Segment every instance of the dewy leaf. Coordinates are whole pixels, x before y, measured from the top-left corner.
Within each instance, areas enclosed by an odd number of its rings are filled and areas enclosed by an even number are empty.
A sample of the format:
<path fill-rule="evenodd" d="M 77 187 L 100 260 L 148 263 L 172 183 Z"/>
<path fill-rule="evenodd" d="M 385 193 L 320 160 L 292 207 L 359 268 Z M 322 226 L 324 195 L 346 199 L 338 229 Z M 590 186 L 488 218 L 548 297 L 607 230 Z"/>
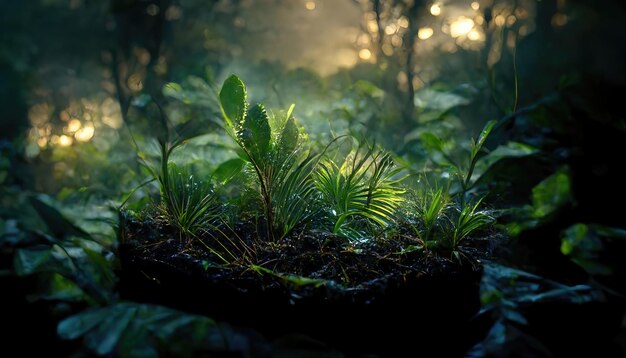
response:
<path fill-rule="evenodd" d="M 235 75 L 232 75 L 226 79 L 219 94 L 220 102 L 226 122 L 229 127 L 234 128 L 240 124 L 244 117 L 247 105 L 246 98 L 247 100 L 246 88 L 242 81 Z"/>
<path fill-rule="evenodd" d="M 492 130 L 495 126 L 497 122 L 496 120 L 492 120 L 488 122 L 487 122 L 481 132 L 477 141 L 477 145 L 481 148 L 482 146 Z"/>
<path fill-rule="evenodd" d="M 491 132 L 497 123 L 496 119 L 486 123 L 477 140 L 472 140 L 470 144 L 471 148 L 470 147 L 471 152 L 470 154 L 472 163 L 476 161 L 484 143 Z"/>
<path fill-rule="evenodd" d="M 298 141 L 299 131 L 297 126 L 293 117 L 290 117 L 285 124 L 280 137 L 280 145 L 279 150 L 283 153 L 290 153 L 294 151 L 297 145 Z"/>
<path fill-rule="evenodd" d="M 271 135 L 271 129 L 269 125 L 267 114 L 263 105 L 261 104 L 257 104 L 249 110 L 248 114 L 243 121 L 241 131 L 238 133 L 239 139 L 243 145 L 256 160 L 262 157 L 268 152 Z"/>

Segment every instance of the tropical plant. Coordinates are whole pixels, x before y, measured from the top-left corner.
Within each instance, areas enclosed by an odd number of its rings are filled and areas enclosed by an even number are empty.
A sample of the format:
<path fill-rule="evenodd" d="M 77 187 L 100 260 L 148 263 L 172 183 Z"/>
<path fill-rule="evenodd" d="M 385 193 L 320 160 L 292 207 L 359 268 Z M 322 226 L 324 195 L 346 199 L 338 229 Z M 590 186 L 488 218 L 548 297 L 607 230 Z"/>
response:
<path fill-rule="evenodd" d="M 442 228 L 442 220 L 447 218 L 449 208 L 451 207 L 451 201 L 447 188 L 440 187 L 436 188 L 428 186 L 419 190 L 414 201 L 413 208 L 418 216 L 418 225 L 411 225 L 414 232 L 423 242 L 425 245 L 434 240 L 434 236 L 437 232 L 437 228 Z"/>
<path fill-rule="evenodd" d="M 281 239 L 297 225 L 314 214 L 311 204 L 315 197 L 315 188 L 312 178 L 312 174 L 319 157 L 310 153 L 304 145 L 305 136 L 297 125 L 292 114 L 294 106 L 290 107 L 284 118 L 273 118 L 274 128 L 270 127 L 270 118 L 262 104 L 257 104 L 248 109 L 246 86 L 237 76 L 233 75 L 226 79 L 219 94 L 220 102 L 227 132 L 242 150 L 241 156 L 251 164 L 258 181 L 258 192 L 262 201 L 268 230 L 268 236 L 271 241 Z"/>
<path fill-rule="evenodd" d="M 454 224 L 454 229 L 451 236 L 450 243 L 451 248 L 455 251 L 461 241 L 465 239 L 475 232 L 485 228 L 495 220 L 486 210 L 478 210 L 483 200 L 482 198 L 474 203 L 465 203 L 460 209 L 457 220 Z"/>
<path fill-rule="evenodd" d="M 472 178 L 477 163 L 484 153 L 483 146 L 489 135 L 497 123 L 497 121 L 493 120 L 486 123 L 477 139 L 472 138 L 470 142 L 470 147 L 469 160 L 467 165 L 464 169 L 462 165 L 455 165 L 456 176 L 459 180 L 461 187 L 461 203 L 464 203 L 466 194 L 472 188 Z"/>
<path fill-rule="evenodd" d="M 385 226 L 394 219 L 395 210 L 402 201 L 401 195 L 405 192 L 399 185 L 401 178 L 396 178 L 402 169 L 396 167 L 390 153 L 384 151 L 368 145 L 362 140 L 356 150 L 352 151 L 340 165 L 329 159 L 322 161 L 316 173 L 316 185 L 324 200 L 331 208 L 331 212 L 334 223 L 332 231 L 336 234 L 345 232 L 347 223 L 351 217 L 362 217 L 380 226 Z"/>
<path fill-rule="evenodd" d="M 195 236 L 198 230 L 214 225 L 221 213 L 222 205 L 218 200 L 218 196 L 210 183 L 199 181 L 194 176 L 187 167 L 180 167 L 173 163 L 169 163 L 166 174 L 162 177 L 168 179 L 165 181 L 160 181 L 162 186 L 162 191 L 161 202 L 170 222 L 176 226 L 179 230 L 180 234 L 188 238 Z"/>
<path fill-rule="evenodd" d="M 170 160 L 173 152 L 184 144 L 188 138 L 179 135 L 176 130 L 171 129 L 163 113 L 161 113 L 160 128 L 161 132 L 158 139 L 160 154 L 157 165 L 153 164 L 139 151 L 141 163 L 149 170 L 153 178 L 141 184 L 133 190 L 119 208 L 120 212 L 120 231 L 117 235 L 123 243 L 125 238 L 124 231 L 124 224 L 126 216 L 121 211 L 132 193 L 152 181 L 158 181 L 160 193 L 159 208 L 167 222 L 178 230 L 180 240 L 188 244 L 195 241 L 202 245 L 221 261 L 226 264 L 249 259 L 253 250 L 241 240 L 224 220 L 226 212 L 225 207 L 212 182 L 223 185 L 233 178 L 236 167 L 232 162 L 223 163 L 208 180 L 198 180 L 188 166 L 179 166 Z M 209 243 L 205 242 L 205 238 L 211 239 Z"/>

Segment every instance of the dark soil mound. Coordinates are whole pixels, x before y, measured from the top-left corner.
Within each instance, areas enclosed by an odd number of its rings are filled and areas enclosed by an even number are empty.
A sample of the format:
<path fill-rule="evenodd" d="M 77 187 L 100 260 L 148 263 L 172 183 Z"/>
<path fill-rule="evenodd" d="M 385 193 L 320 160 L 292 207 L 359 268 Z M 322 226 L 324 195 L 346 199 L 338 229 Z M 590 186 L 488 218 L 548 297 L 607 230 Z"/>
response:
<path fill-rule="evenodd" d="M 423 250 L 414 250 L 416 243 L 413 237 L 398 234 L 393 240 L 374 240 L 356 245 L 328 233 L 308 232 L 290 236 L 277 243 L 251 242 L 249 246 L 254 247 L 254 260 L 246 264 L 222 266 L 213 265 L 214 257 L 199 243 L 183 244 L 174 231 L 150 221 L 142 222 L 130 220 L 123 231 L 120 249 L 121 265 L 121 293 L 128 298 L 162 304 L 205 315 L 237 325 L 255 328 L 270 338 L 292 333 L 302 333 L 341 349 L 353 352 L 379 352 L 402 351 L 417 342 L 439 347 L 438 352 L 462 353 L 473 340 L 471 319 L 479 309 L 479 283 L 483 268 L 477 258 L 486 250 L 476 247 L 464 248 L 464 260 L 459 263 Z M 450 335 L 454 336 L 454 344 L 448 345 Z"/>

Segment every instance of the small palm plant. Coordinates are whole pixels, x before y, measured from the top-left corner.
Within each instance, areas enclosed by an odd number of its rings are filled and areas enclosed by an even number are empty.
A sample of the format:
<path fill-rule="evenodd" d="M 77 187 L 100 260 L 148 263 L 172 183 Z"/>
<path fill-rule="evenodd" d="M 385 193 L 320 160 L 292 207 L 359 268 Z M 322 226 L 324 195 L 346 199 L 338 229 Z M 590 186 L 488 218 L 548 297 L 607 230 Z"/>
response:
<path fill-rule="evenodd" d="M 350 219 L 360 217 L 383 227 L 389 224 L 394 218 L 396 208 L 400 205 L 404 191 L 399 184 L 401 178 L 396 178 L 401 170 L 395 166 L 390 154 L 366 145 L 363 141 L 340 165 L 329 159 L 322 161 L 316 173 L 316 185 L 326 203 L 331 207 L 331 211 L 334 222 L 332 231 L 336 234 L 347 234 L 349 231 L 347 227 Z"/>
<path fill-rule="evenodd" d="M 453 250 L 456 250 L 460 242 L 468 237 L 475 232 L 485 228 L 494 222 L 494 218 L 485 210 L 478 210 L 482 202 L 482 197 L 481 199 L 472 204 L 473 203 L 467 203 L 460 209 L 457 220 L 455 222 L 450 241 L 450 245 Z"/>
<path fill-rule="evenodd" d="M 292 115 L 293 104 L 283 119 L 278 122 L 273 129 L 270 125 L 270 119 L 263 105 L 258 104 L 248 109 L 246 88 L 242 81 L 233 74 L 224 83 L 219 95 L 227 132 L 242 150 L 242 156 L 252 166 L 258 180 L 258 189 L 268 226 L 268 238 L 273 241 L 280 239 L 289 233 L 294 227 L 314 214 L 311 204 L 315 197 L 315 188 L 312 178 L 312 174 L 319 157 L 310 153 L 305 146 L 305 138 Z"/>
<path fill-rule="evenodd" d="M 190 172 L 188 168 L 180 167 L 173 163 L 168 163 L 167 171 L 159 181 L 162 189 L 161 198 L 162 204 L 170 222 L 179 228 L 180 233 L 188 238 L 195 236 L 198 230 L 212 226 L 218 221 L 221 213 L 222 206 L 214 189 L 209 183 L 197 180 Z"/>
<path fill-rule="evenodd" d="M 436 235 L 440 235 L 445 225 L 449 210 L 452 204 L 447 190 L 442 187 L 435 188 L 428 186 L 419 191 L 415 200 L 414 210 L 418 216 L 418 225 L 412 225 L 413 231 L 422 241 L 426 248 L 432 242 L 436 242 Z"/>
<path fill-rule="evenodd" d="M 468 163 L 466 168 L 464 170 L 461 165 L 456 165 L 455 168 L 457 177 L 461 186 L 461 200 L 462 205 L 466 199 L 466 195 L 475 183 L 471 180 L 478 161 L 485 154 L 485 150 L 483 147 L 487 139 L 497 123 L 497 121 L 493 120 L 488 122 L 487 122 L 479 135 L 476 139 L 472 138 L 470 142 L 470 150 Z"/>
<path fill-rule="evenodd" d="M 185 139 L 172 131 L 165 117 L 161 115 L 161 132 L 158 139 L 160 153 L 158 165 L 154 165 L 140 152 L 139 159 L 152 175 L 153 179 L 142 184 L 135 190 L 153 181 L 158 181 L 160 192 L 160 200 L 159 207 L 168 223 L 177 229 L 181 240 L 188 244 L 192 242 L 197 242 L 203 245 L 212 253 L 224 263 L 228 264 L 237 261 L 248 260 L 253 253 L 251 249 L 232 231 L 224 221 L 225 207 L 210 179 L 205 181 L 197 179 L 188 167 L 179 167 L 169 159 L 173 152 L 184 145 Z M 204 238 L 210 238 L 210 243 L 205 242 Z"/>

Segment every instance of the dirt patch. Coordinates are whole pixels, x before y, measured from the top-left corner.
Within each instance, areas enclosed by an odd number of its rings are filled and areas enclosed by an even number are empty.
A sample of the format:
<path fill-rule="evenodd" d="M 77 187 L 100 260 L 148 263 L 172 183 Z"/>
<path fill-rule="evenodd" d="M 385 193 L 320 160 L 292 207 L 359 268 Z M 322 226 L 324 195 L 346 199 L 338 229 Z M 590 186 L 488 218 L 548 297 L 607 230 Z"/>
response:
<path fill-rule="evenodd" d="M 468 330 L 471 319 L 480 306 L 478 289 L 482 270 L 479 258 L 488 253 L 489 240 L 479 240 L 462 249 L 464 259 L 459 262 L 417 247 L 419 243 L 414 237 L 398 232 L 390 239 L 378 239 L 356 244 L 325 232 L 310 231 L 298 232 L 276 243 L 259 241 L 252 225 L 241 224 L 237 229 L 237 237 L 246 241 L 247 247 L 254 247 L 253 254 L 245 264 L 218 265 L 214 255 L 199 242 L 185 243 L 172 229 L 155 222 L 133 220 L 126 222 L 120 247 L 122 296 L 132 299 L 162 304 L 212 317 L 235 324 L 255 328 L 270 338 L 293 333 L 303 333 L 337 347 L 359 347 L 359 352 L 388 351 L 390 340 L 411 339 L 417 335 L 426 340 L 434 339 L 444 331 Z M 416 323 L 410 331 L 403 330 L 405 320 Z M 348 331 L 356 338 L 345 338 Z M 463 341 L 472 335 L 464 334 Z"/>

